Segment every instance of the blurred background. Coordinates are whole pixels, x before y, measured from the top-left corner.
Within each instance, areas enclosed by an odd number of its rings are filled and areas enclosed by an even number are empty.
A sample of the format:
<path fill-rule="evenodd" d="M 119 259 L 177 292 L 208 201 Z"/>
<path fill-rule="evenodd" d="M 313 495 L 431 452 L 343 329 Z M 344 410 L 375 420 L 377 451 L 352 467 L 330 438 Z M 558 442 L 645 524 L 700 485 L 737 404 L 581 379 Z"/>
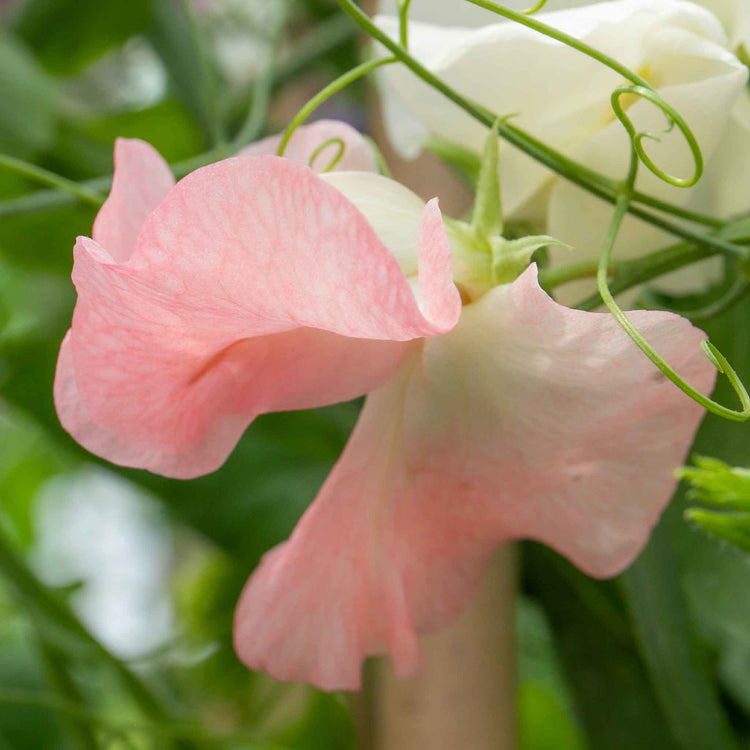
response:
<path fill-rule="evenodd" d="M 333 750 L 362 747 L 366 699 L 320 693 L 307 687 L 283 685 L 241 666 L 231 648 L 232 612 L 241 587 L 264 552 L 287 536 L 341 451 L 358 413 L 358 402 L 309 412 L 265 416 L 255 422 L 222 470 L 197 481 L 179 482 L 105 464 L 78 447 L 62 430 L 53 411 L 52 392 L 55 358 L 75 301 L 70 275 L 74 236 L 89 233 L 96 209 L 0 167 L 0 750 L 100 748 L 315 748 Z M 333 0 L 0 0 L 0 151 L 107 192 L 115 137 L 139 137 L 152 143 L 181 175 L 263 135 L 280 131 L 309 96 L 360 61 L 361 38 Z M 678 496 L 639 563 L 615 582 L 594 582 L 537 545 L 524 545 L 516 608 L 518 690 L 517 713 L 521 746 L 528 750 L 750 748 L 750 569 L 744 553 L 684 521 L 682 496 Z M 745 334 L 750 308 L 747 299 L 707 325 L 714 341 L 746 379 L 750 374 L 750 338 Z M 736 464 L 747 463 L 750 434 L 741 427 L 709 418 L 695 450 Z M 360 82 L 328 102 L 315 116 L 339 117 L 377 136 L 372 89 Z M 411 181 L 418 191 L 446 175 L 435 162 L 422 161 Z M 454 186 L 450 204 L 457 211 L 466 204 L 468 193 Z M 409 178 L 415 167 L 395 164 L 395 172 Z"/>

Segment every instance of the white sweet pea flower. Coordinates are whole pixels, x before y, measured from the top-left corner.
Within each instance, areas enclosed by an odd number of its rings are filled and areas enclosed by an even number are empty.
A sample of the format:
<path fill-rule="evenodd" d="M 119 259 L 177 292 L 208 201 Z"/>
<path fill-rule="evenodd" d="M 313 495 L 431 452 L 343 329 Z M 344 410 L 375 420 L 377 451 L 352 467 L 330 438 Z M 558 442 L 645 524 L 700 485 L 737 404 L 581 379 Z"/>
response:
<path fill-rule="evenodd" d="M 743 43 L 746 47 L 750 42 L 750 4 L 745 0 L 693 0 L 714 13 L 722 22 L 726 28 L 730 43 L 733 49 Z"/>
<path fill-rule="evenodd" d="M 484 26 L 497 21 L 499 17 L 478 6 L 474 6 L 465 0 L 412 0 L 409 10 L 409 17 L 414 20 L 443 25 L 460 25 L 464 27 L 477 27 Z M 547 12 L 591 5 L 602 0 L 548 0 L 543 10 Z M 398 9 L 398 0 L 381 0 L 378 4 L 378 13 L 385 15 L 397 15 Z M 502 4 L 508 8 L 520 11 L 526 10 L 534 4 L 535 0 L 504 0 Z"/>
<path fill-rule="evenodd" d="M 676 0 L 614 0 L 584 7 L 538 14 L 537 18 L 612 56 L 642 76 L 684 117 L 699 141 L 707 167 L 705 180 L 690 190 L 669 186 L 642 166 L 637 185 L 640 190 L 670 202 L 727 215 L 746 208 L 750 167 L 750 129 L 736 116 L 743 104 L 748 70 L 729 50 L 728 36 L 716 16 L 693 3 Z M 515 115 L 512 122 L 572 158 L 617 180 L 625 176 L 629 157 L 629 139 L 610 107 L 610 93 L 625 82 L 617 73 L 577 51 L 517 23 L 502 20 L 479 28 L 432 25 L 415 21 L 410 24 L 410 53 L 462 94 L 501 115 Z M 612 213 L 610 206 L 554 174 L 513 147 L 502 144 L 501 171 L 505 214 L 512 219 L 529 221 L 576 248 L 575 261 L 597 257 Z M 403 127 L 408 117 L 437 137 L 480 152 L 487 130 L 400 64 L 383 69 L 386 95 L 386 117 L 392 138 L 401 151 L 414 153 L 417 134 L 413 126 Z M 671 236 L 629 216 L 623 227 L 615 254 L 620 257 L 637 256 L 674 241 Z M 685 142 L 677 130 L 646 146 L 654 161 L 668 173 L 686 177 L 693 173 L 693 161 Z M 633 98 L 625 104 L 638 129 L 663 130 L 665 116 L 651 103 Z M 398 33 L 397 18 L 379 15 L 377 24 L 394 38 Z M 457 16 L 467 3 L 455 3 Z"/>

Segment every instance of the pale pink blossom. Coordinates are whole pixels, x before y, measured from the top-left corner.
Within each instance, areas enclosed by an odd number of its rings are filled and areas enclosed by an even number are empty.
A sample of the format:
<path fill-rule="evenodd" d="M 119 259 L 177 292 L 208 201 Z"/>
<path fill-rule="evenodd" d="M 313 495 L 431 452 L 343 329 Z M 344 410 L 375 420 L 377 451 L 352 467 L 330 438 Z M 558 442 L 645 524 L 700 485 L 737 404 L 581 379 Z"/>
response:
<path fill-rule="evenodd" d="M 309 681 L 325 689 L 357 689 L 361 662 L 368 655 L 390 652 L 399 674 L 408 675 L 419 665 L 418 635 L 444 626 L 466 605 L 494 548 L 506 540 L 531 537 L 550 545 L 591 575 L 610 576 L 622 570 L 639 551 L 676 485 L 671 472 L 684 458 L 704 411 L 655 371 L 609 314 L 580 312 L 560 306 L 541 290 L 532 265 L 512 283 L 496 286 L 462 307 L 458 291 L 468 256 L 455 235 L 448 237 L 435 200 L 426 205 L 403 187 L 374 173 L 341 171 L 319 176 L 305 166 L 320 141 L 320 130 L 298 130 L 290 152 L 302 164 L 273 156 L 243 155 L 200 169 L 173 187 L 169 170 L 153 149 L 138 141 L 118 141 L 114 187 L 94 226 L 93 239 L 78 238 L 73 276 L 79 294 L 71 328 L 60 351 L 55 394 L 60 421 L 82 445 L 111 461 L 185 479 L 219 468 L 252 418 L 265 412 L 319 406 L 369 393 L 362 415 L 340 460 L 288 541 L 270 552 L 250 579 L 236 611 L 235 644 L 241 660 L 280 679 Z M 685 320 L 665 312 L 635 312 L 631 318 L 669 363 L 704 390 L 711 389 L 716 372 L 698 347 L 704 335 Z M 349 128 L 324 125 L 347 143 L 352 158 L 367 145 Z M 254 152 L 276 148 L 271 140 Z"/>

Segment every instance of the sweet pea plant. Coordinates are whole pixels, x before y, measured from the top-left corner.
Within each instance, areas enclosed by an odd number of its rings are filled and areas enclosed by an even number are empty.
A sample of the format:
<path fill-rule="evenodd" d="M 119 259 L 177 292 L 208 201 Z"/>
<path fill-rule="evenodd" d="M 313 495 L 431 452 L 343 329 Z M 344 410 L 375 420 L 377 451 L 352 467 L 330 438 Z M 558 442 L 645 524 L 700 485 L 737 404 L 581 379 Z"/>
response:
<path fill-rule="evenodd" d="M 85 450 L 118 466 L 185 481 L 217 472 L 272 413 L 308 410 L 367 397 L 346 446 L 287 539 L 235 575 L 249 574 L 233 618 L 233 649 L 246 668 L 328 691 L 360 691 L 365 658 L 386 655 L 400 677 L 411 677 L 423 663 L 418 637 L 448 627 L 467 607 L 497 546 L 523 540 L 543 543 L 574 565 L 533 544 L 524 555 L 524 599 L 542 607 L 556 637 L 580 726 L 571 723 L 571 747 L 668 747 L 734 747 L 747 740 L 750 685 L 738 666 L 748 650 L 724 650 L 719 669 L 697 663 L 698 639 L 727 633 L 719 611 L 692 626 L 700 596 L 689 588 L 692 539 L 743 567 L 749 528 L 745 471 L 722 464 L 746 461 L 750 398 L 744 385 L 750 259 L 747 191 L 750 139 L 745 15 L 722 8 L 727 29 L 709 9 L 681 0 L 545 3 L 519 12 L 492 0 L 453 0 L 422 6 L 423 18 L 439 9 L 443 26 L 413 19 L 409 0 L 374 18 L 351 0 L 338 0 L 329 21 L 366 32 L 365 57 L 313 96 L 278 134 L 260 138 L 276 69 L 271 61 L 257 74 L 250 113 L 231 138 L 177 171 L 145 139 L 118 138 L 109 195 L 8 155 L 0 165 L 58 189 L 7 201 L 0 212 L 29 211 L 72 199 L 100 206 L 90 233 L 75 242 L 73 276 L 78 301 L 57 357 L 53 397 L 60 424 Z M 392 178 L 376 143 L 342 120 L 311 117 L 335 95 L 373 73 L 378 77 L 389 136 L 407 157 L 431 148 L 457 169 L 473 189 L 473 209 L 464 217 L 440 212 L 441 185 L 422 198 Z M 139 675 L 112 655 L 30 571 L 9 542 L 0 555 L 14 588 L 109 663 L 143 714 L 175 744 L 201 745 L 206 736 L 176 723 Z M 65 706 L 81 744 L 98 746 L 66 663 L 57 677 L 70 691 Z M 680 477 L 695 484 L 690 501 L 720 509 L 669 510 L 649 543 Z M 604 704 L 637 692 L 633 713 L 611 718 Z M 523 733 L 528 747 L 549 747 L 533 729 L 544 716 L 538 712 Z M 487 14 L 476 28 L 459 26 L 467 3 Z M 698 437 L 696 466 L 682 469 L 706 412 L 711 415 Z M 617 646 L 598 636 L 607 620 Z M 266 452 L 266 438 L 239 453 Z M 177 498 L 192 485 L 171 483 Z M 622 574 L 615 585 L 594 581 Z"/>

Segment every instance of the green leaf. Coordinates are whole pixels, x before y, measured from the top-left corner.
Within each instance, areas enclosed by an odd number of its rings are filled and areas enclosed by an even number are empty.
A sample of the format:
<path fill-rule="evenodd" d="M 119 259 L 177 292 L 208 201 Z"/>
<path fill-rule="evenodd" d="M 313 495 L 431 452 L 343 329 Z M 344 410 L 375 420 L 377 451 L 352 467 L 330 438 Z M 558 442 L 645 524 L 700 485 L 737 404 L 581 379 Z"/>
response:
<path fill-rule="evenodd" d="M 151 0 L 25 0 L 15 30 L 36 54 L 40 62 L 51 72 L 68 75 L 75 73 L 87 64 L 146 28 L 148 23 Z M 167 0 L 158 0 L 157 4 L 168 4 Z"/>
<path fill-rule="evenodd" d="M 291 750 L 355 750 L 355 729 L 350 713 L 340 696 L 313 691 L 307 709 L 301 720 L 293 727 L 279 734 L 275 739 Z"/>
<path fill-rule="evenodd" d="M 524 750 L 584 750 L 586 743 L 581 729 L 575 721 L 572 710 L 572 702 L 555 649 L 554 638 L 544 613 L 538 603 L 528 597 L 522 596 L 518 601 L 516 609 L 519 646 L 519 683 L 518 702 L 520 747 Z"/>
<path fill-rule="evenodd" d="M 741 468 L 732 468 L 720 460 L 697 456 L 693 459 L 695 466 L 687 466 L 679 469 L 676 473 L 679 478 L 685 480 L 691 485 L 687 495 L 689 500 L 740 511 L 750 511 L 750 470 Z"/>
<path fill-rule="evenodd" d="M 571 720 L 562 704 L 554 693 L 533 682 L 523 682 L 520 687 L 518 696 L 519 712 L 519 722 L 521 726 L 521 739 L 520 746 L 522 750 L 583 750 L 586 746 L 580 731 Z"/>
<path fill-rule="evenodd" d="M 3 438 L 0 442 L 0 508 L 13 526 L 14 536 L 24 548 L 30 547 L 33 541 L 34 500 L 41 484 L 66 466 L 44 437 L 42 432 L 18 417 L 16 413 L 9 413 L 6 406 L 0 413 L 0 434 Z"/>
<path fill-rule="evenodd" d="M 750 513 L 716 513 L 700 509 L 688 509 L 685 513 L 686 518 L 697 523 L 709 533 L 718 538 L 728 541 L 747 554 L 750 554 Z"/>
<path fill-rule="evenodd" d="M 637 560 L 619 579 L 625 595 L 638 638 L 639 647 L 648 666 L 657 695 L 680 747 L 686 750 L 711 750 L 718 748 L 729 750 L 737 746 L 719 699 L 717 681 L 704 644 L 699 639 L 689 615 L 681 586 L 678 568 L 665 525 L 661 524 L 654 532 L 647 547 Z"/>
<path fill-rule="evenodd" d="M 750 670 L 732 668 L 732 664 L 750 664 L 750 592 L 747 557 L 736 548 L 706 533 L 696 525 L 683 519 L 685 486 L 666 517 L 670 534 L 675 546 L 687 600 L 693 617 L 701 634 L 718 654 L 718 670 L 722 685 L 733 698 L 744 705 L 750 705 Z M 747 424 L 730 422 L 710 415 L 703 421 L 693 450 L 698 454 L 713 456 L 731 466 L 746 465 L 750 451 L 750 430 Z M 746 383 L 750 379 L 750 338 L 747 334 L 747 322 L 750 317 L 750 300 L 746 300 L 709 322 L 704 327 L 711 339 L 727 357 Z M 724 379 L 720 377 L 714 397 L 731 404 L 735 396 Z"/>
<path fill-rule="evenodd" d="M 36 655 L 31 650 L 28 637 L 18 637 L 18 628 L 6 628 L 0 641 L 0 750 L 6 747 L 15 750 L 63 750 L 66 746 L 62 737 L 57 716 L 45 708 L 7 699 L 14 697 L 18 691 L 31 692 L 42 694 L 45 689 L 45 680 Z"/>
<path fill-rule="evenodd" d="M 0 35 L 0 114 L 0 151 L 12 154 L 22 154 L 47 148 L 54 139 L 58 104 L 54 85 L 21 43 L 7 35 Z"/>
<path fill-rule="evenodd" d="M 203 41 L 200 37 L 185 0 L 175 0 L 168 2 L 162 0 L 153 4 L 149 38 L 169 73 L 176 94 L 191 112 L 210 142 L 214 144 L 222 140 L 222 115 L 217 90 L 217 71 L 209 59 Z"/>
<path fill-rule="evenodd" d="M 72 252 L 76 235 L 89 235 L 96 211 L 93 207 L 82 204 L 54 209 L 41 214 L 33 215 L 20 214 L 4 217 L 0 221 L 0 259 L 19 268 L 37 271 L 51 271 L 68 277 L 72 268 Z M 36 294 L 34 285 L 27 287 L 29 294 Z M 69 297 L 73 299 L 72 286 L 69 286 Z"/>
<path fill-rule="evenodd" d="M 169 162 L 176 162 L 188 159 L 204 151 L 205 141 L 186 107 L 174 97 L 149 108 L 136 111 L 129 111 L 95 121 L 84 127 L 84 134 L 105 146 L 107 153 L 107 172 L 111 172 L 114 140 L 118 137 L 139 138 L 148 142 Z"/>
<path fill-rule="evenodd" d="M 677 747 L 662 713 L 648 675 L 642 663 L 617 585 L 612 581 L 593 581 L 551 551 L 536 544 L 526 544 L 524 553 L 525 585 L 543 606 L 555 637 L 557 650 L 571 691 L 575 710 L 591 748 L 613 750 L 642 750 L 646 748 L 673 750 Z"/>

